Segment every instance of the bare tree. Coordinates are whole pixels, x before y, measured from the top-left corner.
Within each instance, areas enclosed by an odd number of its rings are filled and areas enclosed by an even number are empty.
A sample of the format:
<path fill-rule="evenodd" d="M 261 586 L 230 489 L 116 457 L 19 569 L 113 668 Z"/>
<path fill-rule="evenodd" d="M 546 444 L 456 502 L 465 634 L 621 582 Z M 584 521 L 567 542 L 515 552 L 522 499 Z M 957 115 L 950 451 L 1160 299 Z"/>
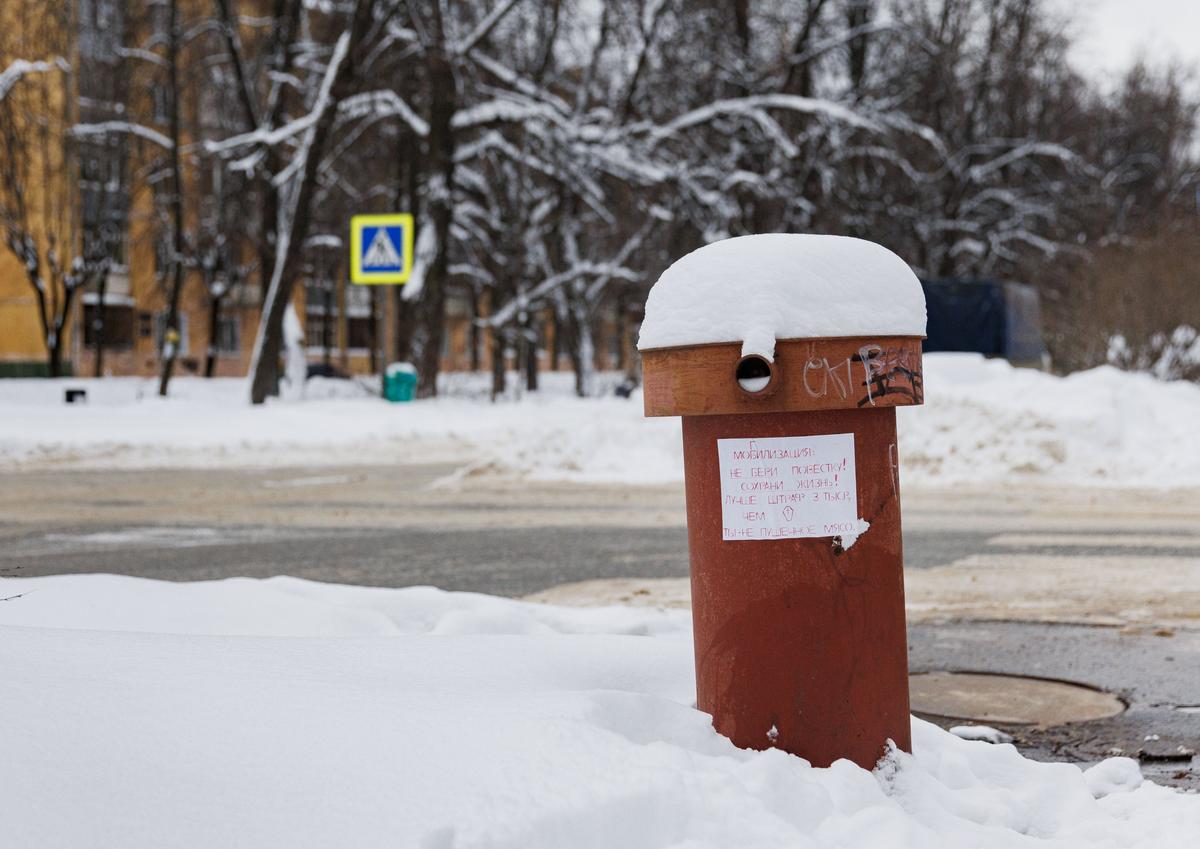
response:
<path fill-rule="evenodd" d="M 309 112 L 302 119 L 297 153 L 285 170 L 277 177 L 280 199 L 273 267 L 265 298 L 251 366 L 251 401 L 257 404 L 263 403 L 276 384 L 282 341 L 284 312 L 288 307 L 311 217 L 311 203 L 316 190 L 326 143 L 341 100 L 346 97 L 356 77 L 357 56 L 382 17 L 389 17 L 388 10 L 375 0 L 357 0 L 346 18 L 313 92 Z"/>
<path fill-rule="evenodd" d="M 65 32 L 68 20 L 32 5 L 22 16 L 28 25 L 19 30 L 24 40 L 15 43 L 16 33 L 5 34 L 0 56 L 0 146 L 6 152 L 0 158 L 0 225 L 3 229 L 5 247 L 18 260 L 33 293 L 50 376 L 63 374 L 63 355 L 76 297 L 85 286 L 103 277 L 111 261 L 110 246 L 102 232 L 85 232 L 81 225 L 76 182 L 78 173 L 69 129 L 74 122 L 75 108 Z M 20 57 L 21 52 L 38 56 L 34 59 Z"/>
<path fill-rule="evenodd" d="M 181 147 L 182 143 L 181 120 L 180 50 L 182 36 L 179 0 L 168 0 L 168 12 L 166 46 L 166 87 L 168 131 L 171 143 L 168 152 L 170 177 L 167 197 L 168 219 L 167 310 L 165 319 L 160 367 L 159 396 L 166 396 L 178 353 L 180 340 L 179 311 L 187 261 L 184 227 L 184 186 Z"/>
<path fill-rule="evenodd" d="M 284 316 L 297 281 L 315 266 L 311 233 L 338 245 L 353 212 L 405 210 L 418 217 L 414 273 L 405 287 L 390 292 L 392 355 L 418 364 L 421 396 L 436 394 L 450 297 L 469 299 L 471 364 L 479 367 L 485 338 L 492 352 L 493 396 L 504 395 L 508 362 L 514 358 L 529 390 L 537 386 L 540 351 L 570 358 L 579 395 L 593 393 L 598 335 L 614 310 L 618 322 L 602 331 L 626 339 L 634 306 L 669 260 L 710 240 L 748 232 L 813 231 L 865 236 L 896 249 L 924 275 L 1023 278 L 1040 282 L 1064 335 L 1084 332 L 1067 315 L 1098 280 L 1092 257 L 1150 237 L 1156 221 L 1187 221 L 1197 182 L 1194 105 L 1177 79 L 1136 69 L 1115 93 L 1100 92 L 1069 67 L 1067 36 L 1043 0 L 551 0 L 349 0 L 343 3 L 272 0 L 270 26 L 248 14 L 249 0 L 188 4 L 165 0 L 162 30 L 125 53 L 157 83 L 167 112 L 162 133 L 132 118 L 75 125 L 73 138 L 120 135 L 137 151 L 153 152 L 139 176 L 157 186 L 167 340 L 177 324 L 184 281 L 196 271 L 208 294 L 210 342 L 231 280 L 256 264 L 264 299 L 253 359 L 252 400 L 258 404 L 275 391 Z M 45 282 L 46 339 L 60 338 L 77 269 L 95 272 L 97 248 L 78 238 L 70 262 L 22 217 L 20 191 L 3 193 L 9 249 L 34 258 Z M 62 74 L 50 49 L 0 73 L 0 92 Z M 1094 361 L 1116 327 L 1095 327 L 1087 356 Z M 41 161 L 31 154 L 0 163 L 7 175 Z M 165 391 L 175 359 L 168 342 L 163 349 L 161 387 Z M 9 132 L 35 132 L 35 125 L 14 117 Z M 3 178 L 28 188 L 30 175 Z M 1144 336 L 1170 332 L 1150 322 Z"/>

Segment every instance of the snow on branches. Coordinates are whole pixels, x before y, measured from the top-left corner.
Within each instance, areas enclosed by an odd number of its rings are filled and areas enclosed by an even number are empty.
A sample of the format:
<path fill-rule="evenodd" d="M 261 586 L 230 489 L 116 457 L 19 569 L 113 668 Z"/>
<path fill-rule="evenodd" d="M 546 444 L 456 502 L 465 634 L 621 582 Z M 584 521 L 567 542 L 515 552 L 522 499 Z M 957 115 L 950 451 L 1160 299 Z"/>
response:
<path fill-rule="evenodd" d="M 422 392 L 435 388 L 448 293 L 469 301 L 474 364 L 486 332 L 497 357 L 517 353 L 532 370 L 546 346 L 573 359 L 585 389 L 599 326 L 632 322 L 655 271 L 706 240 L 753 232 L 824 232 L 863 236 L 888 245 L 928 276 L 1018 276 L 1128 229 L 1131 217 L 1157 196 L 1186 197 L 1199 172 L 1179 167 L 1180 131 L 1167 138 L 1151 113 L 1135 131 L 1124 124 L 1126 113 L 1082 85 L 1063 60 L 1065 43 L 1051 21 L 1026 0 L 937 0 L 906 0 L 882 15 L 883 2 L 691 4 L 677 0 L 410 0 L 305 0 L 283 3 L 272 21 L 240 17 L 232 0 L 196 5 L 169 2 L 182 18 L 169 38 L 160 33 L 118 55 L 157 81 L 174 68 L 200 84 L 175 91 L 196 123 L 178 141 L 133 112 L 74 125 L 72 138 L 120 134 L 150 142 L 155 155 L 210 174 L 225 198 L 191 197 L 198 209 L 237 202 L 240 212 L 205 220 L 245 221 L 268 309 L 254 355 L 270 371 L 285 299 L 304 264 L 306 227 L 341 235 L 355 212 L 408 211 L 417 219 L 416 266 L 397 311 L 393 356 L 421 361 Z M 49 71 L 62 61 L 29 59 L 0 70 L 0 102 L 23 76 Z M 549 313 L 556 328 L 552 344 L 538 321 Z M 1144 82 L 1125 107 L 1143 103 Z M 182 58 L 165 50 L 179 40 Z"/>
<path fill-rule="evenodd" d="M 21 59 L 12 60 L 0 73 L 0 100 L 3 100 L 16 84 L 26 76 L 31 74 L 48 72 L 55 69 L 65 71 L 69 69 L 67 62 L 61 57 L 55 57 L 54 59 L 42 61 L 32 61 Z"/>

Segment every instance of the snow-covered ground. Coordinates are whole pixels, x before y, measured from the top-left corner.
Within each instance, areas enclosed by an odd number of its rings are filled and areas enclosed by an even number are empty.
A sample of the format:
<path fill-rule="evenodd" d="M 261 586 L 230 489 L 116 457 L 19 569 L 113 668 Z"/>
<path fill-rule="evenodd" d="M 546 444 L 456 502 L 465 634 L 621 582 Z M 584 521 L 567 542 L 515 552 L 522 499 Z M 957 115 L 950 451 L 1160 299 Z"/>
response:
<path fill-rule="evenodd" d="M 176 379 L 169 400 L 155 397 L 152 380 L 0 380 L 0 467 L 74 464 L 131 466 L 260 465 L 448 461 L 474 473 L 492 471 L 540 478 L 637 483 L 679 480 L 682 466 L 678 420 L 643 418 L 639 394 L 626 401 L 610 393 L 617 376 L 607 375 L 603 398 L 572 398 L 570 374 L 543 374 L 544 391 L 490 404 L 484 375 L 448 375 L 439 400 L 386 405 L 355 382 L 310 381 L 304 400 L 249 407 L 242 380 Z M 983 483 L 1165 487 L 1200 487 L 1200 451 L 1195 451 L 1194 434 L 1200 415 L 1200 385 L 1166 381 L 1105 367 L 1062 377 L 972 355 L 934 354 L 926 357 L 926 405 L 899 410 L 902 474 L 908 485 Z M 66 406 L 61 398 L 67 385 L 88 389 L 88 403 Z"/>
<path fill-rule="evenodd" d="M 844 761 L 822 770 L 780 751 L 739 751 L 712 730 L 707 716 L 693 709 L 692 650 L 687 612 L 624 608 L 566 609 L 425 588 L 393 590 L 316 584 L 288 578 L 177 584 L 103 575 L 1 580 L 0 616 L 0 845 L 16 847 L 255 847 L 597 849 L 653 847 L 912 847 L 916 849 L 1133 847 L 1189 849 L 1200 832 L 1200 799 L 1142 781 L 1135 761 L 1113 758 L 1089 769 L 1024 760 L 1012 746 L 965 741 L 914 719 L 914 753 L 894 753 L 872 773 Z"/>

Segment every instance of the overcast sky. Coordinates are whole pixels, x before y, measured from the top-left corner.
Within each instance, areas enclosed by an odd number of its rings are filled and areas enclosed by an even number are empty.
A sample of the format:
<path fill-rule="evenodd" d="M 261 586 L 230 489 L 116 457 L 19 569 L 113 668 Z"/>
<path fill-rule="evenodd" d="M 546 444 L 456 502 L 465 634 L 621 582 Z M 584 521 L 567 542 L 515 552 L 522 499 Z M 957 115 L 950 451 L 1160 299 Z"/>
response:
<path fill-rule="evenodd" d="M 1125 69 L 1139 56 L 1145 57 L 1153 64 L 1159 64 L 1173 57 L 1190 64 L 1197 70 L 1193 84 L 1200 83 L 1200 0 L 1056 0 L 1060 7 L 1071 15 L 1078 41 L 1073 58 L 1081 70 L 1094 72 L 1109 78 Z"/>

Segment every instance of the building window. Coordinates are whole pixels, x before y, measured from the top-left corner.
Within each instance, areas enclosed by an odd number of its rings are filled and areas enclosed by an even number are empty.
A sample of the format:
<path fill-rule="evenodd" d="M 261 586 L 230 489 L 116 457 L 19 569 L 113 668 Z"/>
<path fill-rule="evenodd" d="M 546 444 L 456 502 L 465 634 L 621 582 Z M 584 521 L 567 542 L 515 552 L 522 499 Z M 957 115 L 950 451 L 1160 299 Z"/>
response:
<path fill-rule="evenodd" d="M 363 315 L 369 314 L 371 310 L 370 286 L 362 285 L 352 285 L 345 288 L 345 297 L 347 312 L 352 315 L 356 314 Z"/>
<path fill-rule="evenodd" d="M 305 346 L 310 349 L 316 349 L 323 348 L 322 331 L 323 316 L 318 314 L 315 321 L 310 320 L 305 323 Z"/>
<path fill-rule="evenodd" d="M 151 92 L 153 103 L 153 119 L 156 124 L 161 126 L 168 125 L 170 117 L 170 102 L 169 93 L 165 86 L 160 85 L 152 88 Z"/>
<path fill-rule="evenodd" d="M 375 344 L 375 320 L 372 314 L 370 292 L 371 286 L 354 285 L 345 288 L 345 297 L 347 320 L 347 347 L 351 349 L 370 350 Z"/>
<path fill-rule="evenodd" d="M 330 283 L 317 280 L 308 280 L 305 284 L 305 307 L 306 317 L 305 328 L 306 334 L 305 343 L 308 348 L 314 350 L 332 350 L 337 344 L 337 319 L 339 314 L 335 291 Z"/>
<path fill-rule="evenodd" d="M 105 305 L 103 312 L 103 329 L 100 325 L 100 306 L 93 304 L 85 304 L 83 314 L 84 328 L 84 347 L 94 349 L 98 338 L 102 336 L 104 348 L 110 350 L 127 350 L 133 347 L 133 329 L 134 311 L 131 306 L 119 305 Z"/>
<path fill-rule="evenodd" d="M 81 223 L 85 254 L 94 257 L 106 257 L 120 268 L 126 264 L 128 192 L 123 173 L 123 166 L 126 150 L 122 140 L 84 141 L 79 143 L 79 180 Z"/>
<path fill-rule="evenodd" d="M 368 317 L 349 317 L 347 321 L 348 347 L 352 349 L 368 350 L 372 348 L 374 343 L 374 321 Z"/>
<path fill-rule="evenodd" d="M 165 45 L 169 36 L 170 8 L 165 0 L 155 0 L 149 4 L 151 37 L 151 43 L 155 45 Z"/>
<path fill-rule="evenodd" d="M 234 315 L 218 315 L 214 336 L 216 351 L 225 354 L 241 354 L 241 336 L 240 332 L 241 326 L 240 316 Z"/>

